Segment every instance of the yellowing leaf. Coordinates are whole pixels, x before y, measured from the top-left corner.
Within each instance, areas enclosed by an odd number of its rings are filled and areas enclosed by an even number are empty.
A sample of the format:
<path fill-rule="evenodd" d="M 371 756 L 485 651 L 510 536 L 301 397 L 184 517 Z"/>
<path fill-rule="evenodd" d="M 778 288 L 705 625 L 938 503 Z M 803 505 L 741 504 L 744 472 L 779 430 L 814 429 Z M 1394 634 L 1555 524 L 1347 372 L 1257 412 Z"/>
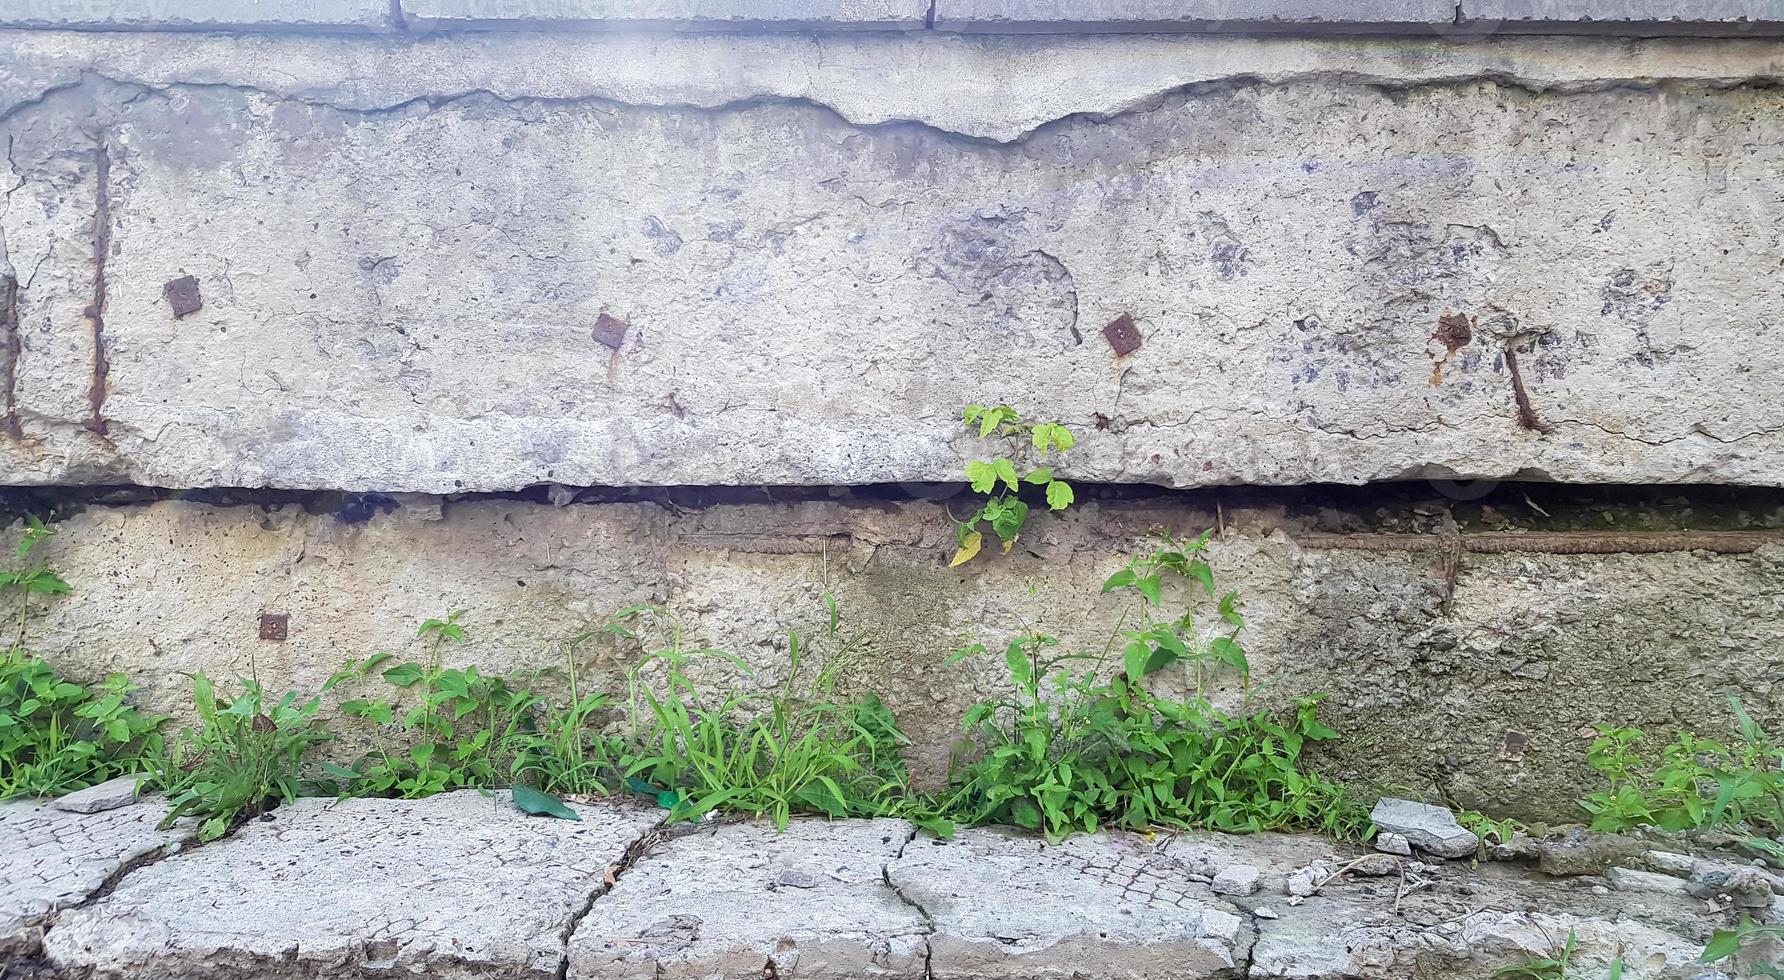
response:
<path fill-rule="evenodd" d="M 982 532 L 972 531 L 962 538 L 958 550 L 950 563 L 950 567 L 956 567 L 969 561 L 977 555 L 982 547 L 983 539 Z"/>
<path fill-rule="evenodd" d="M 1002 542 L 1002 552 L 1007 555 L 1011 550 L 1015 542 L 1015 537 Z"/>

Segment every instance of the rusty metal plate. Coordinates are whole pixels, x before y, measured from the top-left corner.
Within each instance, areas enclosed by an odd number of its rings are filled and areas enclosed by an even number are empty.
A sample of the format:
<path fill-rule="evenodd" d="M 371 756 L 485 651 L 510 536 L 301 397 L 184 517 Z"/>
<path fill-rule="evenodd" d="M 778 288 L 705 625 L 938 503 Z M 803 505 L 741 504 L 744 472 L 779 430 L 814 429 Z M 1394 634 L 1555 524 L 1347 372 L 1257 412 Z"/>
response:
<path fill-rule="evenodd" d="M 261 614 L 259 621 L 259 638 L 264 640 L 283 641 L 288 638 L 289 614 Z"/>
<path fill-rule="evenodd" d="M 1102 332 L 1117 357 L 1123 357 L 1140 348 L 1142 344 L 1142 338 L 1131 314 L 1124 313 L 1104 327 Z"/>
<path fill-rule="evenodd" d="M 181 318 L 202 308 L 202 303 L 198 282 L 195 277 L 189 275 L 167 282 L 164 291 L 176 318 Z"/>
<path fill-rule="evenodd" d="M 593 329 L 593 339 L 614 350 L 619 350 L 630 324 L 604 312 L 598 316 Z"/>

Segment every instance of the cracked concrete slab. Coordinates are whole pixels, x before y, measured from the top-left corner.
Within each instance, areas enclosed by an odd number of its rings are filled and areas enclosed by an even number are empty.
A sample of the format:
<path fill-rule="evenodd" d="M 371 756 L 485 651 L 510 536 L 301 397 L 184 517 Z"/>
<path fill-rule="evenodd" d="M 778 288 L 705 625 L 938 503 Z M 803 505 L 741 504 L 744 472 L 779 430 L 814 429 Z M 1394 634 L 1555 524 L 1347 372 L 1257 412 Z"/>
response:
<path fill-rule="evenodd" d="M 193 839 L 195 828 L 184 824 L 160 831 L 157 827 L 168 811 L 165 802 L 149 797 L 131 805 L 91 814 L 68 812 L 50 805 L 26 802 L 0 803 L 0 956 L 36 954 L 45 923 L 58 911 L 85 903 L 124 872 L 141 863 L 175 851 Z"/>
<path fill-rule="evenodd" d="M 851 37 L 531 39 L 162 38 L 21 31 L 0 72 L 15 188 L 1 222 L 18 286 L 16 414 L 24 438 L 0 444 L 0 471 L 13 483 L 113 482 L 462 492 L 537 485 L 838 484 L 947 479 L 980 447 L 957 424 L 963 400 L 1007 401 L 1085 433 L 1061 470 L 1078 479 L 1172 485 L 1342 483 L 1454 475 L 1601 482 L 1778 483 L 1784 424 L 1780 341 L 1751 317 L 1781 301 L 1776 266 L 1782 105 L 1776 44 L 1432 46 L 1410 59 L 1402 42 L 1143 40 L 956 38 L 925 45 Z M 203 309 L 177 316 L 166 284 L 197 279 Z M 1100 330 L 1126 316 L 1142 346 L 1118 357 Z M 628 325 L 617 350 L 595 336 L 602 316 Z M 530 67 L 563 61 L 602 66 L 562 78 Z M 84 313 L 104 294 L 102 338 Z M 922 79 L 864 89 L 863 76 Z"/>
<path fill-rule="evenodd" d="M 925 977 L 927 923 L 919 911 L 901 901 L 884 879 L 884 869 L 904 847 L 913 829 L 902 820 L 838 821 L 800 819 L 779 834 L 769 823 L 729 824 L 679 831 L 636 862 L 609 893 L 599 898 L 569 939 L 569 979 L 765 977 L 852 980 Z"/>
<path fill-rule="evenodd" d="M 1546 882 L 1534 873 L 1487 865 L 1476 871 L 1446 866 L 1425 872 L 1438 886 L 1396 899 L 1406 884 L 1396 877 L 1336 882 L 1297 906 L 1289 906 L 1281 895 L 1260 895 L 1245 904 L 1270 908 L 1277 918 L 1258 920 L 1259 932 L 1247 975 L 1262 980 L 1391 980 L 1411 976 L 1441 976 L 1455 980 L 1490 980 L 1502 970 L 1557 955 L 1571 932 L 1576 938 L 1575 966 L 1582 976 L 1602 976 L 1613 959 L 1622 959 L 1625 980 L 1725 980 L 1726 974 L 1697 960 L 1713 925 L 1723 924 L 1700 903 L 1658 896 L 1596 895 L 1584 884 Z"/>
<path fill-rule="evenodd" d="M 45 940 L 44 955 L 54 967 L 104 979 L 156 975 L 190 978 L 325 977 L 358 971 L 423 972 L 432 977 L 558 977 L 566 932 L 626 854 L 660 819 L 660 811 L 621 803 L 577 804 L 580 822 L 526 816 L 508 802 L 505 791 L 489 796 L 466 789 L 418 801 L 305 799 L 244 825 L 229 837 L 138 871 L 93 906 L 62 914 Z"/>
<path fill-rule="evenodd" d="M 937 980 L 1074 977 L 1094 980 L 1143 976 L 1153 980 L 1199 980 L 1241 973 L 1253 931 L 1237 907 L 1212 895 L 1181 866 L 1135 836 L 1122 834 L 1073 837 L 1055 845 L 1012 831 L 973 828 L 948 841 L 918 836 L 887 869 L 887 882 L 931 921 L 929 974 Z"/>

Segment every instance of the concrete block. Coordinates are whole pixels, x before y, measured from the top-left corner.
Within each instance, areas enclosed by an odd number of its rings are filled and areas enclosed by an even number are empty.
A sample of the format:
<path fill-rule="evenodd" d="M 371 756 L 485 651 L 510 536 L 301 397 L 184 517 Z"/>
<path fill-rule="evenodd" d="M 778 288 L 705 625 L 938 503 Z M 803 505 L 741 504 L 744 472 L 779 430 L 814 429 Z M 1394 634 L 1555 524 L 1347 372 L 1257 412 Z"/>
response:
<path fill-rule="evenodd" d="M 782 30 L 797 29 L 851 30 L 924 29 L 928 10 L 928 0 L 778 0 L 772 4 L 746 0 L 405 0 L 401 8 L 409 31 L 473 29 L 571 30 L 662 29 L 687 30 L 762 29 Z"/>
<path fill-rule="evenodd" d="M 164 831 L 156 828 L 168 811 L 165 802 L 149 799 L 136 806 L 90 814 L 75 813 L 25 801 L 0 804 L 0 956 L 37 954 L 42 930 L 55 913 L 88 901 L 107 883 L 132 866 L 177 849 L 194 837 L 193 827 L 182 824 Z"/>
<path fill-rule="evenodd" d="M 1459 0 L 1464 29 L 1568 33 L 1585 30 L 1601 30 L 1609 33 L 1662 34 L 1774 34 L 1784 29 L 1784 0 Z"/>
<path fill-rule="evenodd" d="M 566 931 L 624 856 L 661 818 L 655 809 L 616 803 L 577 805 L 580 821 L 529 817 L 510 804 L 504 791 L 490 796 L 464 789 L 418 801 L 304 799 L 250 822 L 229 837 L 140 870 L 94 905 L 63 915 L 45 939 L 44 956 L 58 968 L 100 978 L 257 976 L 270 963 L 279 963 L 280 976 L 337 976 L 347 972 L 391 970 L 447 978 L 501 976 L 547 980 L 560 975 Z"/>
<path fill-rule="evenodd" d="M 390 4 L 381 0 L 9 0 L 0 7 L 0 26 L 48 29 L 172 31 L 251 30 L 296 31 L 391 31 Z"/>
<path fill-rule="evenodd" d="M 1031 31 L 1052 33 L 1173 30 L 1266 31 L 1287 30 L 1356 33 L 1380 31 L 1429 33 L 1454 23 L 1455 7 L 1452 0 L 1186 0 L 1105 0 L 1089 4 L 1068 0 L 936 0 L 935 27 L 942 30 L 979 31 Z"/>
<path fill-rule="evenodd" d="M 1241 968 L 1252 934 L 1248 924 L 1235 928 L 1236 908 L 1213 896 L 1182 867 L 1129 835 L 1076 836 L 1055 845 L 1004 830 L 963 830 L 951 842 L 919 837 L 887 869 L 887 881 L 908 901 L 923 910 L 934 926 L 930 939 L 930 975 L 938 980 L 1014 980 L 1018 978 L 1079 976 L 1091 980 L 1142 976 L 1158 980 L 1199 980 L 1229 977 Z"/>
<path fill-rule="evenodd" d="M 683 830 L 637 862 L 612 891 L 600 898 L 569 939 L 569 980 L 601 980 L 640 977 L 794 976 L 811 980 L 919 979 L 925 976 L 928 925 L 919 909 L 901 900 L 884 879 L 884 869 L 905 847 L 914 829 L 899 820 L 828 821 L 801 818 L 781 832 L 763 822 Z"/>
<path fill-rule="evenodd" d="M 816 485 L 958 479 L 962 463 L 985 449 L 958 421 L 966 401 L 1009 402 L 1030 418 L 1062 420 L 1082 436 L 1060 467 L 1072 479 L 1188 486 L 1514 476 L 1603 483 L 1784 484 L 1784 355 L 1760 322 L 1775 302 L 1773 242 L 1749 231 L 1784 220 L 1784 97 L 1777 86 L 1726 81 L 1776 76 L 1775 55 L 1749 43 L 1647 56 L 1589 44 L 1547 64 L 1544 45 L 1390 50 L 1379 43 L 986 39 L 632 37 L 548 43 L 494 33 L 378 48 L 375 60 L 340 37 L 285 41 L 28 39 L 0 86 L 73 84 L 4 120 L 17 181 L 1 224 L 18 278 L 17 439 L 0 440 L 0 478 L 9 483 L 116 483 L 434 492 L 509 491 L 533 485 Z M 98 214 L 107 228 L 102 339 L 89 323 Z M 166 284 L 195 277 L 203 307 L 179 316 Z M 1118 354 L 1102 331 L 1126 316 L 1133 327 Z M 530 66 L 586 63 L 566 82 Z M 1751 120 L 1739 129 L 1701 125 L 1720 115 Z M 1686 78 L 1663 91 L 1628 79 Z"/>

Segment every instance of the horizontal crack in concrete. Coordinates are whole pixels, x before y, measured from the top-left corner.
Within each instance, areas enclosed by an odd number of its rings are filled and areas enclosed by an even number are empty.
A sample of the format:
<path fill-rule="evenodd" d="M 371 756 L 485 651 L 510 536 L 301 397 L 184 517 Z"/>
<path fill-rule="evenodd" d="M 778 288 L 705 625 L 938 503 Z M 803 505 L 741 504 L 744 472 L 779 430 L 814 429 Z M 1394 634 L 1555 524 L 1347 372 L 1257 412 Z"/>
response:
<path fill-rule="evenodd" d="M 1239 72 L 1174 84 L 1105 106 L 1074 108 L 1003 137 L 946 125 L 914 115 L 890 115 L 883 118 L 862 118 L 819 97 L 763 91 L 706 101 L 695 99 L 631 100 L 593 91 L 567 95 L 505 93 L 483 86 L 444 92 L 422 92 L 357 103 L 302 95 L 263 84 L 182 80 L 157 82 L 101 70 L 83 70 L 80 80 L 48 86 L 0 110 L 0 122 L 45 102 L 58 92 L 74 89 L 93 79 L 160 94 L 184 91 L 222 90 L 365 116 L 400 113 L 417 106 L 438 109 L 481 98 L 511 105 L 591 105 L 631 111 L 677 111 L 719 115 L 772 106 L 793 106 L 821 110 L 860 130 L 908 125 L 974 144 L 1020 147 L 1076 121 L 1104 125 L 1128 116 L 1164 110 L 1174 98 L 1207 98 L 1240 91 L 1313 83 L 1374 89 L 1386 93 L 1452 88 L 1485 83 L 1528 94 L 1564 97 L 1615 91 L 1649 92 L 1677 86 L 1696 86 L 1710 91 L 1784 85 L 1784 73 L 1713 77 L 1673 75 L 1575 80 L 1546 80 L 1497 68 L 1413 78 L 1359 71 L 1324 68 L 1301 71 Z"/>

